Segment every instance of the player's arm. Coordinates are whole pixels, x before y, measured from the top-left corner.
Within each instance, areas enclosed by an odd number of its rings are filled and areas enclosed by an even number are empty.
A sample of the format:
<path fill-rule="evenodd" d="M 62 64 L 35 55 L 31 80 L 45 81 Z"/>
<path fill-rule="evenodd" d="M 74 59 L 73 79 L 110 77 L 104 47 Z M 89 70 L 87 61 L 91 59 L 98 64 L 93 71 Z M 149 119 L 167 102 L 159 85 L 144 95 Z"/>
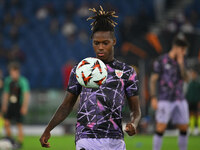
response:
<path fill-rule="evenodd" d="M 135 133 L 136 135 L 136 129 L 138 125 L 139 121 L 141 117 L 141 113 L 139 101 L 139 97 L 137 96 L 132 96 L 128 98 L 128 102 L 131 113 L 130 114 L 131 118 L 131 122 L 126 124 L 126 126 L 125 130 L 128 134 L 130 136 L 134 135 Z"/>
<path fill-rule="evenodd" d="M 181 54 L 177 55 L 177 61 L 179 65 L 181 76 L 184 81 L 188 81 L 189 80 L 185 66 L 184 61 L 184 57 L 183 53 L 179 53 Z"/>
<path fill-rule="evenodd" d="M 160 75 L 156 73 L 152 73 L 150 79 L 150 89 L 151 103 L 152 108 L 155 110 L 157 109 L 157 102 L 156 91 L 157 83 L 159 76 Z"/>
<path fill-rule="evenodd" d="M 50 147 L 50 146 L 48 142 L 49 137 L 50 139 L 50 133 L 52 129 L 53 129 L 59 124 L 69 115 L 73 108 L 73 107 L 75 104 L 78 97 L 78 96 L 73 94 L 69 92 L 68 92 L 65 97 L 62 103 L 57 110 L 53 117 L 50 121 L 42 135 L 40 139 L 41 145 L 44 147 Z"/>
<path fill-rule="evenodd" d="M 185 69 L 184 65 L 178 65 L 180 66 L 180 70 L 182 78 L 184 81 L 188 81 L 189 80 L 186 69 Z"/>
<path fill-rule="evenodd" d="M 20 110 L 22 115 L 26 115 L 28 111 L 28 106 L 30 98 L 30 89 L 29 84 L 27 79 L 23 78 L 22 79 L 20 83 L 22 88 L 23 96 L 22 105 L 21 110 Z"/>
<path fill-rule="evenodd" d="M 22 105 L 21 114 L 26 115 L 28 111 L 28 106 L 30 98 L 30 92 L 24 92 L 23 97 L 23 101 Z"/>
<path fill-rule="evenodd" d="M 2 108 L 1 109 L 3 114 L 7 112 L 8 101 L 9 97 L 9 93 L 5 92 L 4 92 L 2 96 Z"/>
<path fill-rule="evenodd" d="M 8 103 L 10 94 L 9 96 L 10 89 L 9 91 L 9 85 L 10 81 L 9 78 L 6 78 L 4 84 L 3 90 L 2 101 L 2 108 L 1 109 L 2 113 L 6 113 L 7 111 Z"/>

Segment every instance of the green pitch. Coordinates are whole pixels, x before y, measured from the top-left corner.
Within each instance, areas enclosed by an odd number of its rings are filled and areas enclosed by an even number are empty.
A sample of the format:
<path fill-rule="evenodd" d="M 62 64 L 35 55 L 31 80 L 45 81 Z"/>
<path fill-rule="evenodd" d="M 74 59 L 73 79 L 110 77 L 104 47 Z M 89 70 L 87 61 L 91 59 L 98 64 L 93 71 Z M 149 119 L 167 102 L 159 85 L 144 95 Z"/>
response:
<path fill-rule="evenodd" d="M 55 136 L 51 137 L 50 141 L 49 141 L 51 145 L 51 148 L 48 149 L 44 148 L 41 147 L 39 141 L 39 135 L 38 137 L 34 136 L 26 136 L 25 139 L 23 147 L 21 150 L 75 150 L 74 137 L 73 135 L 67 135 L 65 136 Z M 151 150 L 152 146 L 152 136 L 140 135 L 136 135 L 138 136 L 131 137 L 125 136 L 125 141 L 127 150 Z M 178 150 L 177 141 L 177 137 L 164 137 L 162 150 Z M 188 150 L 199 150 L 200 146 L 200 137 L 190 136 L 189 139 Z"/>

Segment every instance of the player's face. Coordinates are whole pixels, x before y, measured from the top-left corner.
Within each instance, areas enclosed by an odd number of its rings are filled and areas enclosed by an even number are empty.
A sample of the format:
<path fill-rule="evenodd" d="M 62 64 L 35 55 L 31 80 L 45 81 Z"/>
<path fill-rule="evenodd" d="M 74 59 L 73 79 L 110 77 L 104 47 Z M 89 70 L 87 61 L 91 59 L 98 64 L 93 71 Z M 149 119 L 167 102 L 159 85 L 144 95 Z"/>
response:
<path fill-rule="evenodd" d="M 180 54 L 183 56 L 185 56 L 187 53 L 187 47 L 177 47 L 177 55 L 181 55 Z"/>
<path fill-rule="evenodd" d="M 105 62 L 109 62 L 113 60 L 114 58 L 114 45 L 116 44 L 116 40 L 112 35 L 110 31 L 97 31 L 99 32 L 95 32 L 93 36 L 93 47 L 96 54 L 96 57 L 100 59 Z"/>
<path fill-rule="evenodd" d="M 11 69 L 10 71 L 10 75 L 13 80 L 18 80 L 18 79 L 20 75 L 19 70 Z"/>

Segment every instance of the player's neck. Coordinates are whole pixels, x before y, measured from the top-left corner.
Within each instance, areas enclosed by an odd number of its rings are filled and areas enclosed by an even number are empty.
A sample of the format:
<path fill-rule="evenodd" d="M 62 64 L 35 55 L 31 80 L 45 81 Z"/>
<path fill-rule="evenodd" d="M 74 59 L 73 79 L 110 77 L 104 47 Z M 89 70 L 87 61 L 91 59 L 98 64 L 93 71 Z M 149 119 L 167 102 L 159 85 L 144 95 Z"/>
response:
<path fill-rule="evenodd" d="M 107 64 L 113 62 L 114 61 L 114 57 L 111 57 L 105 60 L 102 60 L 103 62 Z"/>

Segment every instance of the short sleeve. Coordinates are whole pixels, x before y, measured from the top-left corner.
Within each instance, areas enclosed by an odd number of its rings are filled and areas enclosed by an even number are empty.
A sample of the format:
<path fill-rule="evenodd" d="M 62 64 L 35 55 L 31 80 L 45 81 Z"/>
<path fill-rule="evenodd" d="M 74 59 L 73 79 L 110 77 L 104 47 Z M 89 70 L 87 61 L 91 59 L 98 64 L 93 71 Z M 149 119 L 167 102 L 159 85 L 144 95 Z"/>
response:
<path fill-rule="evenodd" d="M 76 67 L 76 65 L 72 70 L 70 76 L 67 88 L 67 91 L 76 95 L 79 95 L 81 93 L 82 87 L 79 83 L 76 78 L 76 72 L 75 74 Z"/>
<path fill-rule="evenodd" d="M 125 88 L 126 97 L 137 96 L 139 93 L 139 82 L 136 71 L 132 68 L 131 69 L 130 74 L 126 83 Z"/>
<path fill-rule="evenodd" d="M 10 89 L 9 91 L 9 87 L 10 81 L 11 81 L 9 77 L 7 77 L 4 81 L 3 93 L 4 92 L 9 93 Z"/>
<path fill-rule="evenodd" d="M 30 88 L 28 80 L 26 78 L 22 78 L 21 83 L 22 91 L 23 93 L 31 91 L 30 90 Z"/>
<path fill-rule="evenodd" d="M 159 59 L 158 59 L 154 61 L 153 66 L 153 72 L 156 73 L 161 73 L 161 61 L 160 63 Z"/>

